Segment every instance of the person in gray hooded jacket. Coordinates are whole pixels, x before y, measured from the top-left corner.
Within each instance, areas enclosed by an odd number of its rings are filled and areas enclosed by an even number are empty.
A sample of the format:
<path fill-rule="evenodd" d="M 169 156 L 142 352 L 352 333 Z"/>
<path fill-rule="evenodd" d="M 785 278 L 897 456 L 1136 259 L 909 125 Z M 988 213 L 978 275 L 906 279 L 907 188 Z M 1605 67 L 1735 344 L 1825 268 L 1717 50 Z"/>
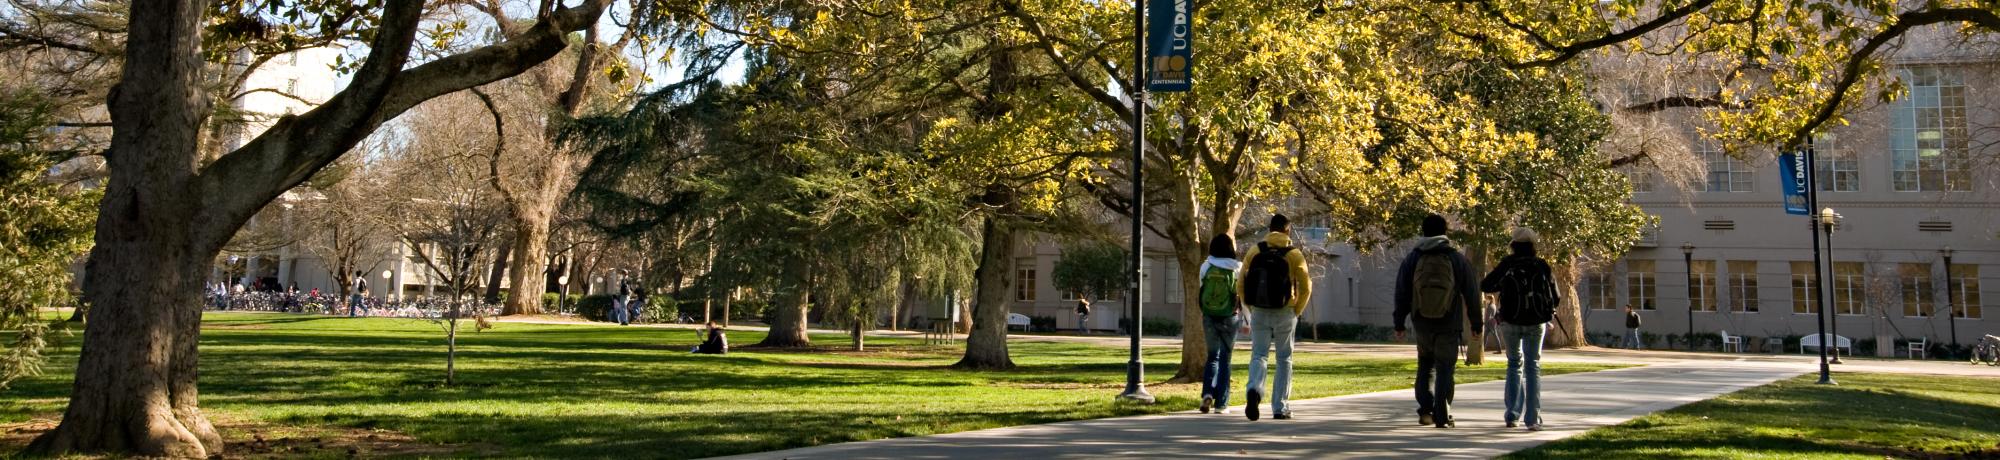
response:
<path fill-rule="evenodd" d="M 1395 295 L 1395 308 L 1392 314 L 1396 339 L 1403 340 L 1407 323 L 1414 325 L 1418 357 L 1415 395 L 1418 403 L 1419 424 L 1444 428 L 1456 426 L 1449 410 L 1455 388 L 1453 377 L 1464 328 L 1470 325 L 1473 340 L 1482 340 L 1483 322 L 1476 320 L 1468 322 L 1466 318 L 1484 318 L 1477 278 L 1468 260 L 1455 248 L 1446 236 L 1448 225 L 1442 216 L 1432 214 L 1424 219 L 1422 226 L 1423 237 L 1400 268 Z"/>

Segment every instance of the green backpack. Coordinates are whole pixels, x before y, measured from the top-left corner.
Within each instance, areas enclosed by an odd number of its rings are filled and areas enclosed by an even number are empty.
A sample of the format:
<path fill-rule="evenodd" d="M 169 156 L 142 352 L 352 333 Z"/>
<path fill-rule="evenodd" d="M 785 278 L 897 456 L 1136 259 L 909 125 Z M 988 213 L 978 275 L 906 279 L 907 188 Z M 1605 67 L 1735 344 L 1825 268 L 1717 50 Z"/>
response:
<path fill-rule="evenodd" d="M 1200 305 L 1203 313 L 1209 316 L 1223 318 L 1234 316 L 1236 311 L 1235 281 L 1233 271 L 1219 266 L 1210 266 L 1203 275 L 1200 288 Z"/>
<path fill-rule="evenodd" d="M 1413 276 L 1414 285 L 1412 302 L 1419 316 L 1430 319 L 1443 319 L 1450 313 L 1457 295 L 1455 272 L 1451 257 L 1445 254 L 1421 254 Z"/>

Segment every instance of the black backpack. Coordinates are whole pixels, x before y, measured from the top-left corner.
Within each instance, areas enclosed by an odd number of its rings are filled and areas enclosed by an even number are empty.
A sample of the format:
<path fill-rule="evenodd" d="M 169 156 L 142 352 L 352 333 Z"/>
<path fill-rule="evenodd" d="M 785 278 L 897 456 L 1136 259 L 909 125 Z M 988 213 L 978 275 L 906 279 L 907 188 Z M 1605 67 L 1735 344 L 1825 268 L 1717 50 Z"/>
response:
<path fill-rule="evenodd" d="M 1511 304 L 1516 306 L 1505 320 L 1510 323 L 1520 325 L 1538 325 L 1547 323 L 1553 320 L 1561 298 L 1547 269 L 1538 270 L 1525 266 L 1517 266 L 1509 269 L 1506 276 L 1510 284 L 1503 290 L 1503 294 L 1511 297 Z"/>
<path fill-rule="evenodd" d="M 1264 243 L 1258 243 L 1259 252 L 1250 262 L 1245 279 L 1245 302 L 1254 307 L 1275 309 L 1288 307 L 1293 293 L 1293 281 L 1290 277 L 1290 266 L 1286 257 L 1293 247 L 1271 247 Z"/>

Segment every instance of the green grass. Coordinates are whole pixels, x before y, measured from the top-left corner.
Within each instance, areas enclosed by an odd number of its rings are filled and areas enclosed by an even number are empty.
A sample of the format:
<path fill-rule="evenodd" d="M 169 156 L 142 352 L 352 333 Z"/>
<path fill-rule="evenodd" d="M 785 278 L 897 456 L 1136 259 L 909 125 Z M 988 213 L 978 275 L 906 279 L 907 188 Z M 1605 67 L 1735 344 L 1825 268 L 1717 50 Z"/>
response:
<path fill-rule="evenodd" d="M 1816 385 L 1816 374 L 1795 378 L 1658 413 L 1507 456 L 1513 459 L 1698 458 L 1840 458 L 1863 459 L 1900 458 L 1992 458 L 2000 455 L 2000 380 L 1988 378 L 1876 374 L 1838 374 L 1839 386 Z"/>
<path fill-rule="evenodd" d="M 692 330 L 504 323 L 494 330 L 460 336 L 459 385 L 442 387 L 443 349 L 437 325 L 415 320 L 359 319 L 261 314 L 208 314 L 202 350 L 202 406 L 213 418 L 243 422 L 222 424 L 226 439 L 247 439 L 249 429 L 274 436 L 328 429 L 406 434 L 423 444 L 449 444 L 447 454 L 522 457 L 695 457 L 756 452 L 841 442 L 1191 409 L 1198 405 L 1196 385 L 1153 386 L 1162 403 L 1149 406 L 1118 404 L 1113 397 L 1122 387 L 1126 359 L 1122 349 L 1083 344 L 1014 343 L 1011 350 L 1019 369 L 1005 373 L 949 370 L 958 357 L 957 347 L 927 347 L 910 340 L 872 340 L 870 353 L 837 352 L 831 345 L 848 343 L 843 336 L 814 337 L 830 348 L 810 351 L 751 351 L 711 357 L 687 354 L 697 337 Z M 1296 357 L 1294 399 L 1408 388 L 1415 368 L 1411 361 L 1301 354 Z M 18 382 L 0 398 L 0 424 L 57 416 L 66 400 L 75 353 L 73 337 L 65 349 L 54 354 L 46 375 Z M 1167 378 L 1175 349 L 1148 349 L 1152 381 Z M 1498 378 L 1504 366 L 1488 365 L 1458 372 L 1461 383 Z M 1544 371 L 1551 374 L 1604 369 L 1608 366 L 1549 364 Z M 731 343 L 748 344 L 762 339 L 759 333 L 736 332 Z M 1247 353 L 1239 352 L 1236 384 L 1240 387 Z"/>

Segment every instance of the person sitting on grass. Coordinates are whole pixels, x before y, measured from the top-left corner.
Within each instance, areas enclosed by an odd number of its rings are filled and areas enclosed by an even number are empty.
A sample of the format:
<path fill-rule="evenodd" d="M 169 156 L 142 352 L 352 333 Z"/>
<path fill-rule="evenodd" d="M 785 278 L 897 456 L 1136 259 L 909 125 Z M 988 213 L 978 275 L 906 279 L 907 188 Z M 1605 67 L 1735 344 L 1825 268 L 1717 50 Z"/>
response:
<path fill-rule="evenodd" d="M 705 328 L 707 332 L 706 339 L 699 345 L 693 348 L 691 352 L 697 354 L 728 354 L 728 343 L 723 327 L 719 327 L 712 321 L 707 323 Z M 702 334 L 697 330 L 698 337 Z"/>

